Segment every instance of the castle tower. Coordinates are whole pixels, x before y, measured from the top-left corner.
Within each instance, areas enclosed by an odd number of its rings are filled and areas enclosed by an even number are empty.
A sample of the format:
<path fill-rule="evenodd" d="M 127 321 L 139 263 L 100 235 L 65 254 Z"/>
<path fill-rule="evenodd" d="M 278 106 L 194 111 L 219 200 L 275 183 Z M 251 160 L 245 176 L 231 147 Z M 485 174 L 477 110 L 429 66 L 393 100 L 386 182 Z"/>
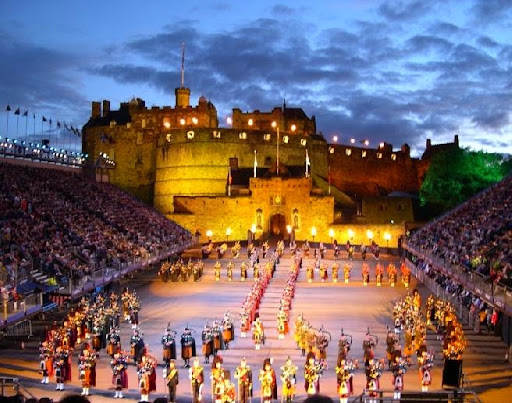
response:
<path fill-rule="evenodd" d="M 176 103 L 176 107 L 186 108 L 190 106 L 190 89 L 186 88 L 184 84 L 184 77 L 185 71 L 184 67 L 185 63 L 185 44 L 183 41 L 182 46 L 182 52 L 181 75 L 181 87 L 175 89 Z"/>

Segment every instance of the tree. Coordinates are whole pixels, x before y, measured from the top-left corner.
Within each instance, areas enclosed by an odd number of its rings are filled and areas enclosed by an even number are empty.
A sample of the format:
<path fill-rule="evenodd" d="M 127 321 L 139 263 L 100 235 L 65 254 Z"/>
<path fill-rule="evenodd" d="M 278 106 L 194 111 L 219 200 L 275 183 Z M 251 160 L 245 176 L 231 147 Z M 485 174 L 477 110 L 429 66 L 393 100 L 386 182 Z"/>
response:
<path fill-rule="evenodd" d="M 423 206 L 430 205 L 435 209 L 445 211 L 462 203 L 481 191 L 503 179 L 504 176 L 510 172 L 510 162 L 505 160 L 501 155 L 485 153 L 481 151 L 472 151 L 467 148 L 452 148 L 434 155 L 420 190 L 420 198 Z"/>

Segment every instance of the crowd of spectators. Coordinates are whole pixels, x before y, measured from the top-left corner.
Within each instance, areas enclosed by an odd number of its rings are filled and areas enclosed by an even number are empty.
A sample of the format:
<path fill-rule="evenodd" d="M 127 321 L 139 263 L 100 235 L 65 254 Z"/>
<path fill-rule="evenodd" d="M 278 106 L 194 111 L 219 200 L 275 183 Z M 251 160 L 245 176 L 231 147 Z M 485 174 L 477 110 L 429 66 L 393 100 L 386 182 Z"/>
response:
<path fill-rule="evenodd" d="M 474 271 L 493 281 L 512 286 L 512 175 L 476 196 L 449 213 L 434 222 L 414 233 L 408 240 L 409 245 L 421 251 L 463 271 Z"/>
<path fill-rule="evenodd" d="M 165 251 L 175 246 L 181 246 L 191 240 L 191 233 L 122 191 L 109 184 L 95 182 L 78 173 L 71 173 L 60 170 L 36 168 L 0 163 L 0 272 L 0 286 L 7 287 L 17 278 L 18 285 L 23 279 L 30 279 L 31 271 L 36 270 L 45 274 L 51 284 L 62 285 L 90 276 L 94 270 L 112 267 L 118 267 L 131 262 L 136 258 L 147 258 L 154 251 Z"/>

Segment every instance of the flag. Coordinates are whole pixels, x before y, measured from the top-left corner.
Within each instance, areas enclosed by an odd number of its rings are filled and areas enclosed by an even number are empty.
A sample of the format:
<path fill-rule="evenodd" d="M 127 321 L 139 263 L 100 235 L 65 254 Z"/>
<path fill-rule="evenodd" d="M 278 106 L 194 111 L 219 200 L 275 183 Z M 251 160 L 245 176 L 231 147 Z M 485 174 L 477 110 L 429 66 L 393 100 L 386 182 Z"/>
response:
<path fill-rule="evenodd" d="M 69 128 L 65 122 L 64 125 L 64 129 L 69 130 Z"/>
<path fill-rule="evenodd" d="M 42 118 L 42 122 L 47 122 L 47 120 L 43 115 Z"/>
<path fill-rule="evenodd" d="M 49 122 L 50 127 L 52 124 L 52 120 L 50 117 Z"/>
<path fill-rule="evenodd" d="M 255 179 L 257 175 L 257 165 L 258 167 L 257 158 L 257 152 L 258 151 L 254 150 L 254 174 L 253 172 Z"/>
<path fill-rule="evenodd" d="M 26 110 L 23 114 L 24 117 L 28 117 L 28 110 Z"/>
<path fill-rule="evenodd" d="M 33 115 L 33 118 L 35 121 L 36 117 L 35 112 Z"/>
<path fill-rule="evenodd" d="M 7 105 L 6 110 L 7 112 L 11 111 L 11 109 L 10 105 Z"/>
<path fill-rule="evenodd" d="M 60 122 L 58 120 L 57 122 L 57 127 L 60 128 L 61 126 Z"/>
<path fill-rule="evenodd" d="M 15 112 L 14 111 L 14 115 L 20 115 L 20 108 L 17 108 Z"/>

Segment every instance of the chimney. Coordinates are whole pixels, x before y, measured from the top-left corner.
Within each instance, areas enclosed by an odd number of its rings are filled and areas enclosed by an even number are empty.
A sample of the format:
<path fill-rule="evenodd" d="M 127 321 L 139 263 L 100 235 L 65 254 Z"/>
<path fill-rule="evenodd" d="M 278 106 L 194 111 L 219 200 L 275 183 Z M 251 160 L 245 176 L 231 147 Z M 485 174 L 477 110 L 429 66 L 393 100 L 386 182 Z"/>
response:
<path fill-rule="evenodd" d="M 426 148 L 428 151 L 431 147 L 431 139 L 427 139 L 426 142 Z"/>
<path fill-rule="evenodd" d="M 101 115 L 101 104 L 102 103 L 93 101 L 92 104 L 92 108 L 91 117 L 94 118 L 99 118 Z"/>
<path fill-rule="evenodd" d="M 103 100 L 103 115 L 101 116 L 106 117 L 110 112 L 110 101 L 106 100 Z"/>
<path fill-rule="evenodd" d="M 459 137 L 457 133 L 454 137 L 454 144 L 455 144 L 458 149 L 459 147 Z"/>

